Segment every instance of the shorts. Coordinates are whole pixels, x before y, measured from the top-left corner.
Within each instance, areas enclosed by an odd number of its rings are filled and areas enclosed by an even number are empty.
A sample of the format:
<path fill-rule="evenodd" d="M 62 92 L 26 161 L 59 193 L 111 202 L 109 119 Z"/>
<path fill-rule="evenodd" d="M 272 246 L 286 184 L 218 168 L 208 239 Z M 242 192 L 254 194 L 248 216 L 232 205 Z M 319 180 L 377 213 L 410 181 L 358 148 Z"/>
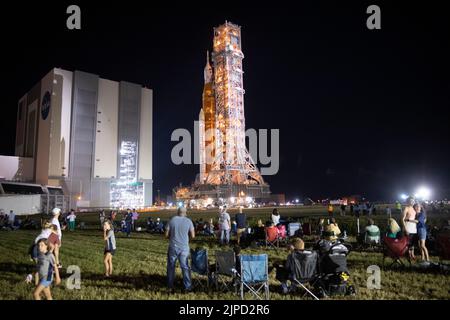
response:
<path fill-rule="evenodd" d="M 104 250 L 104 254 L 105 256 L 108 252 L 109 253 L 113 256 L 114 256 L 116 250 L 115 249 L 111 250 L 106 249 Z"/>
<path fill-rule="evenodd" d="M 414 245 L 417 241 L 417 235 L 415 232 L 414 234 L 410 233 L 408 236 L 408 245 L 410 249 L 413 249 L 414 247 Z"/>
<path fill-rule="evenodd" d="M 427 236 L 427 230 L 424 228 L 418 228 L 417 231 L 418 232 L 417 235 L 419 240 L 426 240 Z"/>
<path fill-rule="evenodd" d="M 40 279 L 39 285 L 41 285 L 46 288 L 47 288 L 51 285 L 52 281 L 53 280 L 48 280 L 42 279 L 41 281 Z"/>
<path fill-rule="evenodd" d="M 54 246 L 60 246 L 61 244 L 59 239 L 55 241 L 49 241 L 49 245 L 50 244 Z"/>

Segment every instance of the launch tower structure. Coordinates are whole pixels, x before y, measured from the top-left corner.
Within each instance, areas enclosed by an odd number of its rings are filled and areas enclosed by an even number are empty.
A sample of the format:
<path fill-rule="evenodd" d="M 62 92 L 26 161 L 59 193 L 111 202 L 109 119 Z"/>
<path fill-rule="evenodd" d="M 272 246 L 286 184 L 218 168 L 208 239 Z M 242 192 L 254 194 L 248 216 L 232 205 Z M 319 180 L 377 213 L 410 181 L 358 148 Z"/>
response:
<path fill-rule="evenodd" d="M 213 66 L 210 65 L 208 52 L 204 72 L 203 105 L 199 115 L 200 171 L 195 183 L 191 188 L 181 188 L 175 191 L 177 199 L 198 199 L 205 198 L 226 199 L 240 197 L 248 199 L 267 199 L 270 194 L 269 186 L 264 180 L 246 147 L 245 140 L 244 90 L 243 83 L 243 68 L 242 63 L 244 56 L 241 45 L 241 27 L 229 22 L 214 28 L 214 33 L 212 59 Z"/>
<path fill-rule="evenodd" d="M 242 61 L 244 57 L 241 48 L 241 28 L 233 23 L 226 23 L 214 29 L 214 37 L 212 59 L 214 67 L 214 82 L 216 109 L 216 125 L 215 156 L 211 167 L 211 171 L 206 174 L 206 184 L 256 184 L 265 185 L 264 181 L 245 145 L 245 127 L 243 75 Z"/>

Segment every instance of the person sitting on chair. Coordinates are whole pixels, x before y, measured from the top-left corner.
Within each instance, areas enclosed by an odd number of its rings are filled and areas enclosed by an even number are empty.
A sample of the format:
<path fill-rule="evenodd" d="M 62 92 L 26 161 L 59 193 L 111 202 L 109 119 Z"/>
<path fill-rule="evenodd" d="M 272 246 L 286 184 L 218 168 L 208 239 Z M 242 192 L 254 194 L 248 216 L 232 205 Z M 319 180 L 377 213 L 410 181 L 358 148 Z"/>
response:
<path fill-rule="evenodd" d="M 386 236 L 393 239 L 397 238 L 399 233 L 401 230 L 400 226 L 398 224 L 395 219 L 391 218 L 389 218 L 388 223 L 388 230 Z"/>
<path fill-rule="evenodd" d="M 378 244 L 380 241 L 380 231 L 378 227 L 379 226 L 376 226 L 373 220 L 374 219 L 369 219 L 368 222 L 368 224 L 365 229 L 365 242 L 369 244 L 374 243 Z"/>
<path fill-rule="evenodd" d="M 276 227 L 280 222 L 280 218 L 281 218 L 279 213 L 277 209 L 275 207 L 275 210 L 274 208 L 271 216 L 271 220 Z"/>
<path fill-rule="evenodd" d="M 274 267 L 276 268 L 276 279 L 281 282 L 281 289 L 283 294 L 287 294 L 288 293 L 290 288 L 288 283 L 290 272 L 288 268 L 287 270 L 287 260 L 285 261 L 278 261 L 274 263 Z M 286 249 L 288 252 L 288 257 L 295 249 L 294 242 L 299 238 L 295 238 L 287 245 Z"/>
<path fill-rule="evenodd" d="M 331 217 L 330 222 L 330 223 L 325 227 L 324 236 L 325 239 L 332 242 L 336 241 L 341 233 L 341 232 L 337 223 L 335 219 Z"/>
<path fill-rule="evenodd" d="M 285 264 L 285 270 L 289 273 L 296 267 L 295 265 L 295 261 L 294 256 L 298 254 L 305 253 L 311 253 L 311 251 L 305 251 L 305 246 L 304 241 L 300 238 L 294 238 L 291 244 L 290 251 Z M 285 294 L 295 289 L 295 285 L 288 286 L 287 280 L 283 282 L 282 283 L 282 290 L 284 294 Z"/>
<path fill-rule="evenodd" d="M 252 237 L 252 241 L 258 241 L 265 240 L 266 235 L 265 234 L 265 229 L 264 225 L 260 219 L 258 222 L 258 223 L 257 227 L 254 228 L 254 232 Z"/>

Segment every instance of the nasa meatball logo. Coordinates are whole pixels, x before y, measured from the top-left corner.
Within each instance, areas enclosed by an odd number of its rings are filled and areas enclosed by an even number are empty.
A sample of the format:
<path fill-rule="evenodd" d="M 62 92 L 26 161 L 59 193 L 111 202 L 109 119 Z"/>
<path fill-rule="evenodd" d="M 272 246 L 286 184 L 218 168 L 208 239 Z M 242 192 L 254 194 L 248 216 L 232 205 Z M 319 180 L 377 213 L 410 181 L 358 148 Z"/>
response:
<path fill-rule="evenodd" d="M 47 91 L 44 95 L 42 102 L 41 111 L 41 115 L 43 120 L 46 120 L 48 116 L 50 111 L 51 101 L 51 95 L 49 91 Z"/>

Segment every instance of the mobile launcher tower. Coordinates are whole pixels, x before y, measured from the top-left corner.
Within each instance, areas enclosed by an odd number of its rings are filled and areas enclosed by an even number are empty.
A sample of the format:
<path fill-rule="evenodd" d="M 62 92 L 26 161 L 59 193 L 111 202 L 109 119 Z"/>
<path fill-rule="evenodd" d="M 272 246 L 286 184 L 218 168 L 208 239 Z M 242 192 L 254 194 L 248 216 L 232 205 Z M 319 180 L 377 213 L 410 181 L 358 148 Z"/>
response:
<path fill-rule="evenodd" d="M 233 205 L 249 205 L 267 200 L 270 196 L 269 186 L 262 177 L 245 145 L 245 127 L 244 104 L 243 72 L 242 61 L 244 57 L 241 48 L 241 27 L 226 21 L 224 25 L 214 28 L 214 35 L 212 59 L 213 66 L 210 65 L 208 52 L 204 72 L 204 83 L 202 106 L 199 116 L 199 146 L 200 172 L 197 176 L 195 183 L 190 187 L 179 187 L 174 190 L 177 200 L 191 201 L 191 204 L 204 205 L 224 204 Z"/>

